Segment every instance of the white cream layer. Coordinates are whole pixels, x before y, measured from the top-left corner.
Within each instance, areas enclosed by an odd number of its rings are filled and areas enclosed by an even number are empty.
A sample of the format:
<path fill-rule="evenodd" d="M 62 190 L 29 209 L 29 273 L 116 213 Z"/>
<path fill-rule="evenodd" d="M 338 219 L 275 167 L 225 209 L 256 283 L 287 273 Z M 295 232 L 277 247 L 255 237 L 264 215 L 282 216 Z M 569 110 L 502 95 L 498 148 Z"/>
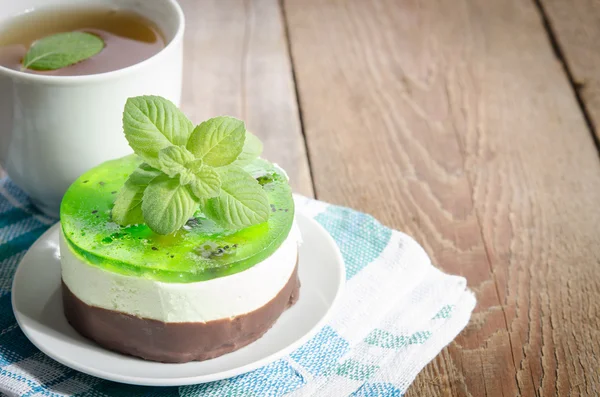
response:
<path fill-rule="evenodd" d="M 297 262 L 298 245 L 301 241 L 298 227 L 294 224 L 290 234 L 278 250 L 265 260 L 244 271 L 228 276 L 205 281 L 190 283 L 166 283 L 144 278 L 127 276 L 107 271 L 98 267 L 87 264 L 74 254 L 61 234 L 60 240 L 62 275 L 64 282 L 74 295 L 89 305 L 122 312 L 132 315 L 167 322 L 203 322 L 232 317 L 253 311 L 263 306 L 275 297 L 290 279 Z"/>

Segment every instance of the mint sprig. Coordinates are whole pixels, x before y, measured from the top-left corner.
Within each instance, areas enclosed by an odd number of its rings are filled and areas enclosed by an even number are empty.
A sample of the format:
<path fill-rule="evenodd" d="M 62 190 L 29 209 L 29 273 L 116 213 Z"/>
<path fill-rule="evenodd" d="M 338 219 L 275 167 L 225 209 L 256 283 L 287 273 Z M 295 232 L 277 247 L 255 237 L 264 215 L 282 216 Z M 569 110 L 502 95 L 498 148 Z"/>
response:
<path fill-rule="evenodd" d="M 84 32 L 75 31 L 60 33 L 45 37 L 34 42 L 26 54 L 23 59 L 23 69 L 42 70 L 57 70 L 74 64 L 89 58 L 97 54 L 102 51 L 105 45 L 104 41 L 96 35 Z"/>
<path fill-rule="evenodd" d="M 269 213 L 268 198 L 262 187 L 243 167 L 259 156 L 262 150 L 262 145 L 259 139 L 246 131 L 244 124 L 241 120 L 226 116 L 212 118 L 195 127 L 176 106 L 164 98 L 155 96 L 142 96 L 128 99 L 123 116 L 123 126 L 126 138 L 133 149 L 145 162 L 132 173 L 117 196 L 112 212 L 113 220 L 123 226 L 145 222 L 157 234 L 170 234 L 181 228 L 198 208 L 208 217 L 226 228 L 239 229 L 268 221 Z"/>

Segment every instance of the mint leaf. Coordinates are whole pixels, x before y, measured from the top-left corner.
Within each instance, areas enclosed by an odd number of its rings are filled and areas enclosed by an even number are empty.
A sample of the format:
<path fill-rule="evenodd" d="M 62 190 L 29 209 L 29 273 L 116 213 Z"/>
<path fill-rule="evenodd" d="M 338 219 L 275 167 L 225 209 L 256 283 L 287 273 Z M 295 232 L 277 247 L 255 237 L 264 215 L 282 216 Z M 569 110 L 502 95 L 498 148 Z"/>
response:
<path fill-rule="evenodd" d="M 143 193 L 142 206 L 142 211 L 144 219 L 150 229 L 159 234 L 166 235 L 174 232 L 183 226 L 193 214 L 197 207 L 197 203 L 194 199 L 188 187 L 181 185 L 178 179 L 170 178 L 166 175 L 162 174 L 152 180 Z"/>
<path fill-rule="evenodd" d="M 127 99 L 123 115 L 123 128 L 129 144 L 136 153 L 152 166 L 158 168 L 158 154 L 161 149 L 172 145 L 185 146 L 193 129 L 193 125 L 181 111 L 171 102 L 164 98 L 156 96 L 140 96 Z"/>
<path fill-rule="evenodd" d="M 218 196 L 221 188 L 221 180 L 218 173 L 211 167 L 206 165 L 202 165 L 193 171 L 193 178 L 190 183 L 190 187 L 194 195 L 198 198 L 209 198 Z"/>
<path fill-rule="evenodd" d="M 143 194 L 150 181 L 161 174 L 160 171 L 153 169 L 149 165 L 144 163 L 137 168 L 129 177 L 122 188 L 117 195 L 114 206 L 112 210 L 112 215 L 113 221 L 123 226 L 133 224 L 144 223 L 144 219 L 141 207 Z"/>
<path fill-rule="evenodd" d="M 144 223 L 144 219 L 141 208 L 143 194 L 146 186 L 138 186 L 126 183 L 119 192 L 115 201 L 112 211 L 112 217 L 113 221 L 120 225 L 125 226 L 132 224 Z"/>
<path fill-rule="evenodd" d="M 93 34 L 75 31 L 77 32 L 70 32 L 60 33 L 45 37 L 34 42 L 23 59 L 23 68 L 35 70 L 55 70 L 69 66 L 89 58 L 101 52 L 105 45 L 104 41 L 99 37 Z"/>
<path fill-rule="evenodd" d="M 158 155 L 159 169 L 172 178 L 180 174 L 180 183 L 184 185 L 189 183 L 193 177 L 193 175 L 185 165 L 195 160 L 194 155 L 182 146 L 169 146 L 160 150 Z"/>
<path fill-rule="evenodd" d="M 249 164 L 261 155 L 263 149 L 263 145 L 259 138 L 250 132 L 246 131 L 246 136 L 244 144 L 242 151 L 233 164 L 242 167 Z"/>
<path fill-rule="evenodd" d="M 233 162 L 241 153 L 244 145 L 245 135 L 245 127 L 242 121 L 232 117 L 226 116 L 221 116 L 207 120 L 196 127 L 193 131 L 187 144 L 187 149 L 197 157 L 203 160 L 204 164 L 215 167 L 227 165 Z"/>
<path fill-rule="evenodd" d="M 161 174 L 160 170 L 156 169 L 145 163 L 140 164 L 129 177 L 126 183 L 131 183 L 135 185 L 146 186 L 150 183 L 150 181 Z"/>
<path fill-rule="evenodd" d="M 210 218 L 224 226 L 231 228 L 242 228 L 262 223 L 268 220 L 269 214 L 269 203 L 267 195 L 257 181 L 240 167 L 234 166 L 217 169 L 221 180 L 221 190 L 219 196 L 208 200 L 202 211 Z"/>

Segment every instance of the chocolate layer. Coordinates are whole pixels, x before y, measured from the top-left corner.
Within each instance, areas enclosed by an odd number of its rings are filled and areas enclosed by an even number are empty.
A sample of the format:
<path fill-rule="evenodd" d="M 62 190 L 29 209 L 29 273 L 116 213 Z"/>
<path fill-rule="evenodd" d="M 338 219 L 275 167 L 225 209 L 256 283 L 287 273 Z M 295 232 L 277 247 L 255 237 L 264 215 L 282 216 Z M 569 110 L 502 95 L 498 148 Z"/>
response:
<path fill-rule="evenodd" d="M 207 322 L 167 323 L 151 319 L 141 318 L 120 312 L 88 305 L 75 296 L 63 282 L 62 286 L 64 310 L 67 320 L 82 335 L 97 342 L 101 346 L 114 351 L 140 357 L 148 360 L 173 363 L 208 360 L 239 349 L 260 338 L 274 323 L 283 312 L 297 301 L 300 285 L 296 267 L 292 275 L 280 292 L 269 302 L 255 311 L 231 318 L 215 320 Z"/>

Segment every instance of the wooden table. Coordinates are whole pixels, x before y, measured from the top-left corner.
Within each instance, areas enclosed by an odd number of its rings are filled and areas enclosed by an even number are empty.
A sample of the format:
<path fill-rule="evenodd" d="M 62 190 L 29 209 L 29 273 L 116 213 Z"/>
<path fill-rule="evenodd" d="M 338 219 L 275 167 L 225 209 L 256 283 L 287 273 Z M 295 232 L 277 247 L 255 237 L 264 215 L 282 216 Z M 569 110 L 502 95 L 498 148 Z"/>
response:
<path fill-rule="evenodd" d="M 371 213 L 385 224 L 415 236 L 442 270 L 465 276 L 479 301 L 468 327 L 420 374 L 406 396 L 600 396 L 600 157 L 596 126 L 600 123 L 600 3 L 589 0 L 282 0 L 181 0 L 187 21 L 183 109 L 197 122 L 222 113 L 240 117 L 265 142 L 266 156 L 287 168 L 296 192 Z"/>
<path fill-rule="evenodd" d="M 600 121 L 600 3 L 589 0 L 458 0 L 454 1 L 370 0 L 182 0 L 187 18 L 184 109 L 196 122 L 218 114 L 238 115 L 266 144 L 266 155 L 288 169 L 296 192 L 368 212 L 390 226 L 411 234 L 422 244 L 440 268 L 467 278 L 479 301 L 469 326 L 421 373 L 407 395 L 430 396 L 600 395 L 600 165 L 595 127 Z"/>

